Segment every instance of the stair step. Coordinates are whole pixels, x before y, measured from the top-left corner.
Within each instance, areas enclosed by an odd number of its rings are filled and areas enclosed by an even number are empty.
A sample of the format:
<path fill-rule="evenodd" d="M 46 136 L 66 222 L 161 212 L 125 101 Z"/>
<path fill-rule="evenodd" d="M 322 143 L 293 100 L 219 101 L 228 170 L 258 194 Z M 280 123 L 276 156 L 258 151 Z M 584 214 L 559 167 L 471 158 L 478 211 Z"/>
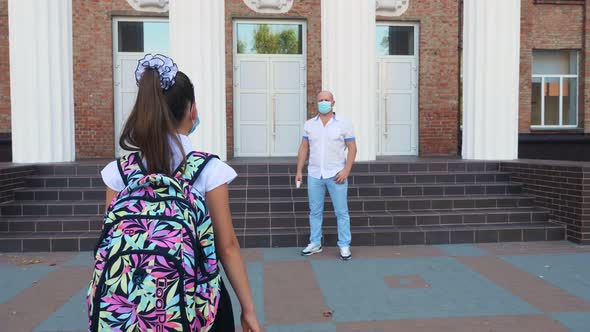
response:
<path fill-rule="evenodd" d="M 500 163 L 496 162 L 468 161 L 460 160 L 435 160 L 421 159 L 419 160 L 397 161 L 373 161 L 368 163 L 360 162 L 356 162 L 353 166 L 352 172 L 369 172 L 373 173 L 388 172 L 395 172 L 402 173 L 423 171 L 421 172 L 441 172 L 464 171 L 470 172 L 487 171 L 497 171 Z M 267 173 L 296 173 L 296 161 L 294 157 L 292 161 L 270 161 L 265 163 L 232 161 L 228 164 L 240 173 L 248 174 Z"/>
<path fill-rule="evenodd" d="M 388 173 L 384 174 L 372 173 L 352 173 L 349 177 L 349 184 L 361 185 L 372 184 L 416 184 L 471 183 L 510 182 L 510 174 L 502 172 L 461 172 L 443 173 L 421 172 L 415 172 L 413 173 Z M 264 185 L 268 186 L 283 185 L 294 185 L 294 174 L 255 174 L 257 175 L 238 176 L 232 183 L 232 185 Z M 303 183 L 307 183 L 307 178 L 303 175 Z"/>
<path fill-rule="evenodd" d="M 402 173 L 351 173 L 348 183 L 361 185 L 368 184 L 421 184 L 454 183 L 474 183 L 507 182 L 511 179 L 509 173 L 499 172 L 480 172 L 460 172 L 438 173 L 424 172 Z M 40 175 L 30 176 L 26 178 L 26 186 L 37 188 L 104 188 L 104 184 L 98 172 L 94 174 L 84 175 Z M 231 185 L 294 185 L 294 174 L 259 174 L 249 175 L 238 173 L 239 175 Z M 306 178 L 304 175 L 304 183 L 306 183 Z"/>
<path fill-rule="evenodd" d="M 66 233 L 52 232 L 20 233 L 0 234 L 0 252 L 42 252 L 79 251 L 93 251 L 101 232 L 97 231 L 95 232 L 70 232 Z M 89 254 L 89 261 L 92 261 L 92 257 Z"/>
<path fill-rule="evenodd" d="M 446 195 L 450 196 L 473 195 L 501 195 L 518 194 L 522 193 L 522 186 L 519 184 L 497 182 L 497 183 L 459 184 L 353 184 L 349 185 L 348 194 L 349 198 L 358 197 L 374 197 L 427 196 L 441 196 Z M 286 185 L 280 185 L 266 186 L 254 185 L 252 186 L 230 186 L 230 198 L 236 198 L 295 197 L 307 197 L 308 194 L 306 186 L 298 189 L 293 186 Z"/>
<path fill-rule="evenodd" d="M 105 189 L 105 185 L 101 178 L 98 174 L 93 176 L 87 175 L 39 175 L 27 177 L 25 181 L 26 187 L 33 188 L 101 188 Z"/>
<path fill-rule="evenodd" d="M 100 201 L 31 201 L 9 202 L 0 205 L 0 215 L 5 217 L 16 216 L 95 216 L 103 214 L 105 210 L 105 201 Z"/>
<path fill-rule="evenodd" d="M 450 196 L 471 195 L 482 195 L 487 194 L 491 195 L 518 194 L 522 192 L 522 188 L 519 184 L 505 183 L 496 183 L 466 184 L 447 184 L 425 185 L 407 184 L 403 185 L 395 184 L 378 185 L 374 184 L 360 185 L 350 185 L 348 192 L 349 197 L 365 197 L 378 196 L 382 197 L 446 195 Z M 91 201 L 95 200 L 104 201 L 106 197 L 104 188 L 22 188 L 14 191 L 14 199 L 18 201 L 53 201 L 57 200 L 74 201 Z M 234 186 L 230 186 L 230 198 L 297 197 L 308 197 L 306 188 L 297 189 L 291 186 L 279 185 L 270 187 L 257 185 L 249 186 Z"/>
<path fill-rule="evenodd" d="M 439 226 L 407 227 L 351 227 L 352 246 L 412 245 L 449 244 L 500 242 L 543 241 L 560 241 L 565 239 L 565 226 L 551 222 L 543 222 L 541 223 L 519 223 L 503 225 Z M 298 228 L 294 230 L 246 230 L 242 233 L 238 233 L 242 247 L 248 248 L 265 247 L 305 247 L 309 242 L 309 228 Z M 323 229 L 323 240 L 325 246 L 336 246 L 337 240 L 337 229 L 335 227 Z"/>
<path fill-rule="evenodd" d="M 391 226 L 417 226 L 450 225 L 498 224 L 543 222 L 548 220 L 549 212 L 542 209 L 517 208 L 513 209 L 487 209 L 443 211 L 403 212 L 386 212 L 350 213 L 351 226 L 355 227 L 368 226 L 372 227 Z M 0 217 L 0 233 L 37 232 L 83 232 L 100 230 L 103 223 L 103 215 L 93 216 L 32 216 Z M 309 215 L 305 213 L 248 213 L 235 213 L 232 215 L 234 228 L 259 229 L 269 228 L 276 229 L 283 229 L 309 226 Z M 336 226 L 336 218 L 334 214 L 327 212 L 324 217 L 324 226 L 329 227 Z"/>
<path fill-rule="evenodd" d="M 563 225 L 551 222 L 540 223 L 518 223 L 506 225 L 434 226 L 410 227 L 355 227 L 351 228 L 353 246 L 446 244 L 494 242 L 545 241 L 557 241 L 565 239 L 565 229 Z M 60 233 L 48 232 L 30 233 L 20 233 L 0 234 L 0 252 L 78 251 L 89 251 L 93 249 L 101 232 Z M 256 230 L 235 229 L 242 248 L 271 247 L 303 247 L 308 243 L 309 231 L 306 227 L 287 230 L 280 229 Z M 324 246 L 335 246 L 337 239 L 337 228 L 324 228 Z"/>
<path fill-rule="evenodd" d="M 102 229 L 103 219 L 102 215 L 94 216 L 35 216 L 5 217 L 0 218 L 0 233 L 39 232 L 81 232 L 96 231 Z"/>
<path fill-rule="evenodd" d="M 499 208 L 532 207 L 534 202 L 533 197 L 517 195 L 473 195 L 469 196 L 424 196 L 402 197 L 350 197 L 348 204 L 350 212 L 391 211 L 455 210 L 460 209 Z M 94 201 L 16 201 L 0 204 L 0 216 L 55 216 L 59 215 L 74 216 L 101 215 L 105 210 L 105 201 L 98 200 Z M 308 199 L 304 197 L 289 198 L 277 197 L 272 198 L 230 199 L 230 210 L 235 213 L 252 212 L 308 212 Z M 324 211 L 333 211 L 332 203 L 327 196 L 324 207 Z"/>
<path fill-rule="evenodd" d="M 471 195 L 469 196 L 425 196 L 403 197 L 389 197 L 385 198 L 379 197 L 350 197 L 348 201 L 349 212 L 359 211 L 411 211 L 491 208 L 532 207 L 534 202 L 532 197 L 520 195 Z M 270 198 L 234 199 L 230 200 L 230 207 L 232 212 L 304 212 L 308 211 L 308 199 L 304 197 L 287 198 L 279 197 Z M 324 211 L 333 211 L 332 203 L 326 197 Z"/>
<path fill-rule="evenodd" d="M 30 188 L 23 188 L 15 191 L 15 200 L 20 201 L 106 201 L 106 193 L 105 188 Z"/>
<path fill-rule="evenodd" d="M 496 162 L 453 160 L 420 159 L 422 160 L 395 161 L 386 161 L 382 160 L 370 162 L 356 162 L 353 167 L 353 172 L 369 172 L 373 173 L 392 172 L 402 173 L 415 172 L 446 172 L 461 171 L 466 172 L 497 171 L 500 163 Z M 256 161 L 231 161 L 227 163 L 239 173 L 242 174 L 296 173 L 296 158 L 291 158 L 294 160 L 270 160 L 266 162 Z M 75 163 L 69 163 L 45 165 L 40 165 L 36 167 L 40 174 L 49 175 L 72 174 L 83 175 L 96 174 L 111 161 L 107 159 L 99 160 L 80 161 Z"/>
<path fill-rule="evenodd" d="M 546 209 L 515 208 L 513 209 L 488 209 L 441 211 L 395 212 L 372 212 L 362 213 L 354 212 L 350 213 L 351 226 L 367 226 L 371 227 L 390 226 L 420 226 L 443 225 L 504 224 L 508 223 L 543 222 L 548 221 L 549 213 Z M 309 227 L 309 214 L 305 213 L 240 213 L 234 213 L 232 216 L 234 227 L 250 229 Z M 323 226 L 336 226 L 336 217 L 334 213 L 329 212 L 324 214 Z"/>

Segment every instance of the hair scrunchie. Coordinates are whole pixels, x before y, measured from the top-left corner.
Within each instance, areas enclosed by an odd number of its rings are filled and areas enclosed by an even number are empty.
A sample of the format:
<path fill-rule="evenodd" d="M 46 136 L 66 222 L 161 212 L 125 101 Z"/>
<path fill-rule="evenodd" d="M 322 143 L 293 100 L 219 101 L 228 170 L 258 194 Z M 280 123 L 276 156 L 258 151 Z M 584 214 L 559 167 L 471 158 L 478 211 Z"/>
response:
<path fill-rule="evenodd" d="M 171 58 L 158 54 L 153 55 L 151 54 L 146 54 L 143 59 L 138 61 L 138 65 L 135 72 L 135 76 L 137 84 L 138 84 L 144 72 L 148 69 L 157 69 L 159 73 L 161 87 L 163 91 L 167 90 L 175 84 L 175 78 L 178 71 L 178 67 Z"/>

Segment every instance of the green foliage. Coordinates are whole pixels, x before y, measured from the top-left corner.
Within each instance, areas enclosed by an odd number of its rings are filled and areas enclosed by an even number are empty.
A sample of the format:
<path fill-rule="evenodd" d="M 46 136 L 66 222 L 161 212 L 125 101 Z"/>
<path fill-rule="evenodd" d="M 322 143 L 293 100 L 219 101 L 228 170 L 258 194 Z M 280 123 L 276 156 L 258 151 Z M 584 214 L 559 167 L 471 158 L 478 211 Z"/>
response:
<path fill-rule="evenodd" d="M 268 25 L 260 25 L 255 32 L 254 39 L 254 45 L 252 51 L 258 54 L 299 54 L 299 37 L 294 29 L 288 29 L 284 30 L 279 33 L 273 33 Z M 245 47 L 243 42 L 240 46 L 240 40 L 238 43 L 238 51 L 240 54 L 240 47 Z"/>

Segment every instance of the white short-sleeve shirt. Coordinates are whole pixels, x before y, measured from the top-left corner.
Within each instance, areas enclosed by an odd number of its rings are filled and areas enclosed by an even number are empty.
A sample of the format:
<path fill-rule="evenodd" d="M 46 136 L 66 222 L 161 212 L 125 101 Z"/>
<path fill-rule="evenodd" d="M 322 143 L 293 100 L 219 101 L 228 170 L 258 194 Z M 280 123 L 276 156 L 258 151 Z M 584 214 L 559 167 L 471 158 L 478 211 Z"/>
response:
<path fill-rule="evenodd" d="M 304 127 L 303 139 L 309 141 L 310 151 L 308 170 L 308 175 L 318 179 L 333 177 L 345 167 L 346 163 L 346 143 L 355 140 L 352 122 L 335 114 L 324 127 L 319 115 L 305 122 Z"/>
<path fill-rule="evenodd" d="M 236 178 L 237 174 L 233 168 L 216 158 L 212 158 L 207 164 L 193 185 L 200 192 L 204 194 L 224 184 L 228 184 Z M 110 189 L 119 192 L 126 188 L 118 168 L 117 161 L 112 161 L 101 171 L 101 175 L 104 182 Z M 173 157 L 171 161 L 171 169 L 176 169 L 184 157 L 180 149 L 175 144 L 171 144 Z M 178 135 L 184 150 L 188 153 L 193 150 L 190 139 L 186 136 L 182 135 Z"/>

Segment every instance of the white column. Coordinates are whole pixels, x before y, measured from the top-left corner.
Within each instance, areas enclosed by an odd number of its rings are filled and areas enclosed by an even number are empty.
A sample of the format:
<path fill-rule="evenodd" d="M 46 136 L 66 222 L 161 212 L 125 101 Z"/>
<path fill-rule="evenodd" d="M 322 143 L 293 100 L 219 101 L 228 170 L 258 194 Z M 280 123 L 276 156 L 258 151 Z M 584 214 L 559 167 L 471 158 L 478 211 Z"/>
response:
<path fill-rule="evenodd" d="M 169 3 L 170 34 L 171 54 L 179 69 L 188 75 L 195 85 L 196 101 L 201 123 L 196 134 L 192 135 L 194 147 L 199 150 L 216 154 L 223 160 L 227 159 L 226 136 L 226 91 L 225 80 L 226 76 L 225 59 L 225 24 L 224 1 L 216 0 L 175 0 Z"/>
<path fill-rule="evenodd" d="M 353 121 L 358 150 L 357 161 L 376 160 L 377 142 L 375 99 L 376 95 L 375 18 L 375 1 L 363 0 L 322 0 L 321 4 L 322 34 L 322 85 L 324 90 L 329 90 L 333 92 L 336 100 L 335 111 Z"/>
<path fill-rule="evenodd" d="M 13 162 L 25 163 L 58 162 L 73 161 L 75 157 L 73 78 L 72 23 L 72 11 L 71 0 L 8 0 L 9 30 L 12 138 Z"/>
<path fill-rule="evenodd" d="M 465 0 L 464 21 L 463 80 L 463 139 L 462 154 L 464 159 L 509 160 L 518 158 L 519 73 L 520 47 L 520 0 L 496 0 L 492 1 L 472 0 Z"/>

